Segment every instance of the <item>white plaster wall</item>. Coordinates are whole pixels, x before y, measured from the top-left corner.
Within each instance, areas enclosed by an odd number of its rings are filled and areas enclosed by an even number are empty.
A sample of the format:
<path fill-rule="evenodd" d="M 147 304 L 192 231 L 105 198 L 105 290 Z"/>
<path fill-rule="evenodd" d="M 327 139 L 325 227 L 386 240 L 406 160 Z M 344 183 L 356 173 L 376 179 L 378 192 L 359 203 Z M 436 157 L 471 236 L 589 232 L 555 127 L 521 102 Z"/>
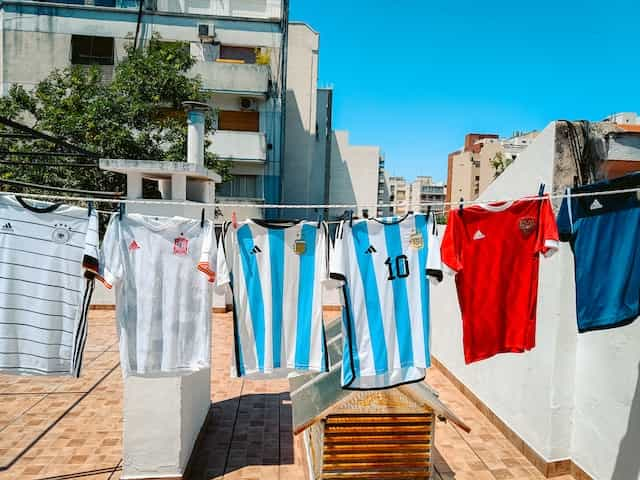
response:
<path fill-rule="evenodd" d="M 376 146 L 368 146 L 350 145 L 349 140 L 349 131 L 335 131 L 333 138 L 331 156 L 330 204 L 359 204 L 358 208 L 354 210 L 354 215 L 362 216 L 362 209 L 368 209 L 370 218 L 376 215 L 378 188 L 378 180 L 380 149 Z M 338 209 L 331 214 L 340 215 L 345 209 Z"/>
<path fill-rule="evenodd" d="M 324 162 L 316 163 L 318 151 L 325 151 L 326 143 L 316 138 L 316 130 L 318 94 L 318 64 L 319 34 L 305 24 L 291 23 L 289 27 L 287 76 L 286 125 L 286 145 L 284 157 L 283 180 L 283 202 L 303 204 L 308 203 L 322 203 L 324 192 Z M 320 166 L 322 171 L 318 172 Z"/>
<path fill-rule="evenodd" d="M 576 362 L 577 367 L 572 458 L 584 470 L 596 479 L 633 480 L 640 478 L 640 380 L 638 375 L 640 364 L 640 321 L 636 321 L 630 325 L 611 330 L 591 332 L 579 335 Z"/>
<path fill-rule="evenodd" d="M 549 461 L 566 458 L 570 456 L 576 338 L 574 292 L 565 285 L 570 285 L 573 270 L 571 253 L 567 245 L 563 245 L 560 252 L 550 259 L 541 259 L 536 346 L 535 350 L 522 354 L 505 354 L 465 366 L 462 347 L 462 325 L 453 278 L 445 278 L 442 284 L 432 289 L 432 353 L 448 368 L 498 416 L 523 438 L 532 448 Z M 555 129 L 553 123 L 544 131 L 533 145 L 488 188 L 481 198 L 490 199 L 510 198 L 536 194 L 540 182 L 552 183 Z"/>

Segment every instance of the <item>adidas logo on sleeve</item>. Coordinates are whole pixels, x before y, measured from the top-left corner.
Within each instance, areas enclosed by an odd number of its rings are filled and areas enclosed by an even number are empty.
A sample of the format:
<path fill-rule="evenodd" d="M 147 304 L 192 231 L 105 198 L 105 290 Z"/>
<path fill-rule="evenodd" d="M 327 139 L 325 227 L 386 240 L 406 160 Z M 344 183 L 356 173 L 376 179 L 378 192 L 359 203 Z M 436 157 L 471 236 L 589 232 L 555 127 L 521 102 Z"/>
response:
<path fill-rule="evenodd" d="M 14 231 L 12 226 L 10 222 L 8 222 L 3 225 L 2 226 L 1 230 L 3 231 L 1 232 L 12 232 Z"/>

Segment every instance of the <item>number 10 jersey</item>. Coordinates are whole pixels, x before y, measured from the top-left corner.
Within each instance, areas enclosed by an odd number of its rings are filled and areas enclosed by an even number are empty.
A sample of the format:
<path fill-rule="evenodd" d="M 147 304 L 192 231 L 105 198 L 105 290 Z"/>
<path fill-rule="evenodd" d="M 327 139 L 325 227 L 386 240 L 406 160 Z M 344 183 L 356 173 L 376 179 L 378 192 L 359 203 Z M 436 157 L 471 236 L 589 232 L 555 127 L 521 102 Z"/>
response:
<path fill-rule="evenodd" d="M 429 280 L 442 281 L 442 274 L 437 226 L 433 215 L 411 214 L 405 216 L 343 222 L 338 228 L 331 258 L 331 277 L 343 287 L 343 339 L 342 388 L 363 390 L 387 388 L 424 379 L 426 370 L 430 365 L 429 340 Z"/>

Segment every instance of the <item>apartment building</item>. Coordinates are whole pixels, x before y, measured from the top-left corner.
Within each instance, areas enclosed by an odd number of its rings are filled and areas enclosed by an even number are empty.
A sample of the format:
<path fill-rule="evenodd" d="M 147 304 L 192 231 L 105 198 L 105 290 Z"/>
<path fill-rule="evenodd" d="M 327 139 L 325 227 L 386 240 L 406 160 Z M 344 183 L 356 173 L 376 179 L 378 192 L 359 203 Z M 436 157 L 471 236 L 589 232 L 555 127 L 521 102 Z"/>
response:
<path fill-rule="evenodd" d="M 206 0 L 195 2 L 180 0 L 146 0 L 140 11 L 135 0 L 60 0 L 54 1 L 9 0 L 1 3 L 0 85 L 3 95 L 14 82 L 31 88 L 55 69 L 75 65 L 99 64 L 107 81 L 111 77 L 114 67 L 125 55 L 125 45 L 138 35 L 138 44 L 143 44 L 157 33 L 162 40 L 184 43 L 198 61 L 190 73 L 201 76 L 204 90 L 210 94 L 209 103 L 217 115 L 217 129 L 213 135 L 211 149 L 221 158 L 233 161 L 233 180 L 220 186 L 217 195 L 220 200 L 232 199 L 242 202 L 279 202 L 281 198 L 281 160 L 283 148 L 283 99 L 286 71 L 283 45 L 286 40 L 288 0 Z M 261 208 L 247 214 L 261 215 Z"/>
<path fill-rule="evenodd" d="M 384 159 L 380 147 L 350 144 L 348 131 L 335 131 L 333 124 L 333 102 L 336 94 L 332 88 L 318 88 L 318 71 L 320 44 L 320 35 L 307 24 L 299 22 L 290 22 L 288 28 L 286 116 L 286 146 L 283 161 L 283 204 L 358 204 L 358 208 L 354 209 L 354 215 L 362 217 L 383 214 L 377 205 L 385 202 L 388 197 L 384 169 Z M 281 213 L 288 217 L 312 216 L 318 212 L 332 218 L 342 215 L 346 208 L 337 208 L 320 212 L 311 210 L 290 209 Z"/>
<path fill-rule="evenodd" d="M 394 204 L 391 208 L 391 213 L 394 215 L 404 215 L 409 209 L 406 202 L 410 201 L 411 196 L 410 192 L 411 186 L 404 177 L 396 176 L 391 176 L 388 178 L 389 196 L 389 203 Z"/>
<path fill-rule="evenodd" d="M 426 212 L 428 207 L 421 204 L 428 203 L 435 203 L 444 202 L 446 194 L 446 186 L 441 182 L 435 182 L 431 176 L 418 176 L 410 185 L 410 199 L 411 207 L 414 212 Z"/>
<path fill-rule="evenodd" d="M 516 132 L 512 137 L 501 139 L 495 134 L 487 134 L 471 133 L 466 135 L 464 145 L 461 149 L 449 154 L 448 159 L 448 172 L 446 190 L 446 202 L 455 201 L 461 198 L 468 200 L 474 200 L 486 189 L 505 168 L 518 158 L 521 153 L 528 147 L 538 133 L 534 131 L 527 133 Z"/>

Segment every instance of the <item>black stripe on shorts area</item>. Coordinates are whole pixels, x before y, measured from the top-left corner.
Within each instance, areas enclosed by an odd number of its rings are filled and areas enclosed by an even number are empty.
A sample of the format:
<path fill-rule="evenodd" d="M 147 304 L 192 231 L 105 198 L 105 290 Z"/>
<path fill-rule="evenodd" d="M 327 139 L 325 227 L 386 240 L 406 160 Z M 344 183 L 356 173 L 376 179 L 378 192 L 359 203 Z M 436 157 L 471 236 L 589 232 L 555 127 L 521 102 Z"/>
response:
<path fill-rule="evenodd" d="M 0 310 L 4 310 L 21 311 L 25 312 L 32 313 L 44 316 L 53 317 L 65 318 L 71 321 L 75 321 L 75 318 L 67 315 L 61 314 L 56 314 L 45 312 L 41 312 L 34 310 L 24 308 L 14 307 L 6 307 L 0 305 Z"/>
<path fill-rule="evenodd" d="M 0 291 L 0 295 L 15 296 L 19 296 L 36 300 L 57 303 L 61 303 L 75 308 L 79 306 L 76 304 L 57 299 L 53 300 L 54 299 L 48 299 L 40 297 L 23 294 L 22 293 L 12 292 L 12 293 Z"/>
<path fill-rule="evenodd" d="M 95 285 L 93 280 L 87 280 L 84 295 L 83 306 L 78 327 L 78 332 L 75 339 L 75 347 L 72 356 L 72 368 L 73 376 L 79 377 L 82 365 L 83 356 L 83 352 L 86 344 L 88 324 L 87 316 L 91 299 Z"/>
<path fill-rule="evenodd" d="M 0 261 L 0 264 L 10 265 L 19 267 L 35 269 L 35 270 L 56 273 L 69 276 L 76 278 L 81 278 L 81 276 L 76 274 L 64 272 L 62 271 L 43 268 L 35 266 L 28 265 L 10 262 Z"/>
<path fill-rule="evenodd" d="M 5 232 L 1 232 L 0 235 L 24 238 L 34 240 L 40 241 L 56 245 L 64 245 L 70 247 L 81 249 L 84 249 L 84 247 L 70 243 L 59 244 L 50 239 L 35 237 L 26 235 L 22 235 L 14 233 Z"/>
<path fill-rule="evenodd" d="M 59 288 L 77 293 L 81 293 L 79 292 L 81 291 L 57 285 L 53 285 L 44 283 L 21 279 L 17 278 L 7 277 L 0 276 L 0 279 L 16 281 L 44 286 L 55 288 Z"/>
<path fill-rule="evenodd" d="M 33 251 L 14 248 L 12 247 L 0 246 L 0 249 L 2 249 L 14 251 L 31 254 L 39 256 L 43 256 L 72 262 L 76 263 L 80 262 L 82 258 L 80 257 L 77 259 L 71 259 L 59 256 L 53 255 L 49 255 L 44 253 L 38 252 L 33 252 Z"/>
<path fill-rule="evenodd" d="M 0 351 L 0 355 L 26 355 L 35 357 L 48 360 L 61 360 L 69 362 L 71 358 L 57 357 L 53 357 L 43 356 L 35 354 L 28 352 L 6 352 Z"/>
<path fill-rule="evenodd" d="M 44 327 L 40 327 L 35 325 L 23 323 L 15 322 L 0 322 L 0 324 L 9 325 L 24 326 L 47 331 L 56 331 L 68 334 L 73 334 L 73 332 L 67 330 L 61 329 L 53 329 Z"/>
<path fill-rule="evenodd" d="M 26 370 L 33 371 L 45 374 L 55 374 L 59 373 L 63 374 L 67 374 L 70 372 L 67 370 L 45 370 L 36 368 L 20 366 L 4 366 L 0 365 L 0 370 Z"/>
<path fill-rule="evenodd" d="M 42 342 L 35 340 L 22 337 L 0 337 L 0 340 L 10 340 L 25 341 L 33 343 L 35 343 L 48 346 L 61 346 L 65 347 L 72 348 L 72 345 L 67 344 L 60 342 L 52 343 Z"/>

